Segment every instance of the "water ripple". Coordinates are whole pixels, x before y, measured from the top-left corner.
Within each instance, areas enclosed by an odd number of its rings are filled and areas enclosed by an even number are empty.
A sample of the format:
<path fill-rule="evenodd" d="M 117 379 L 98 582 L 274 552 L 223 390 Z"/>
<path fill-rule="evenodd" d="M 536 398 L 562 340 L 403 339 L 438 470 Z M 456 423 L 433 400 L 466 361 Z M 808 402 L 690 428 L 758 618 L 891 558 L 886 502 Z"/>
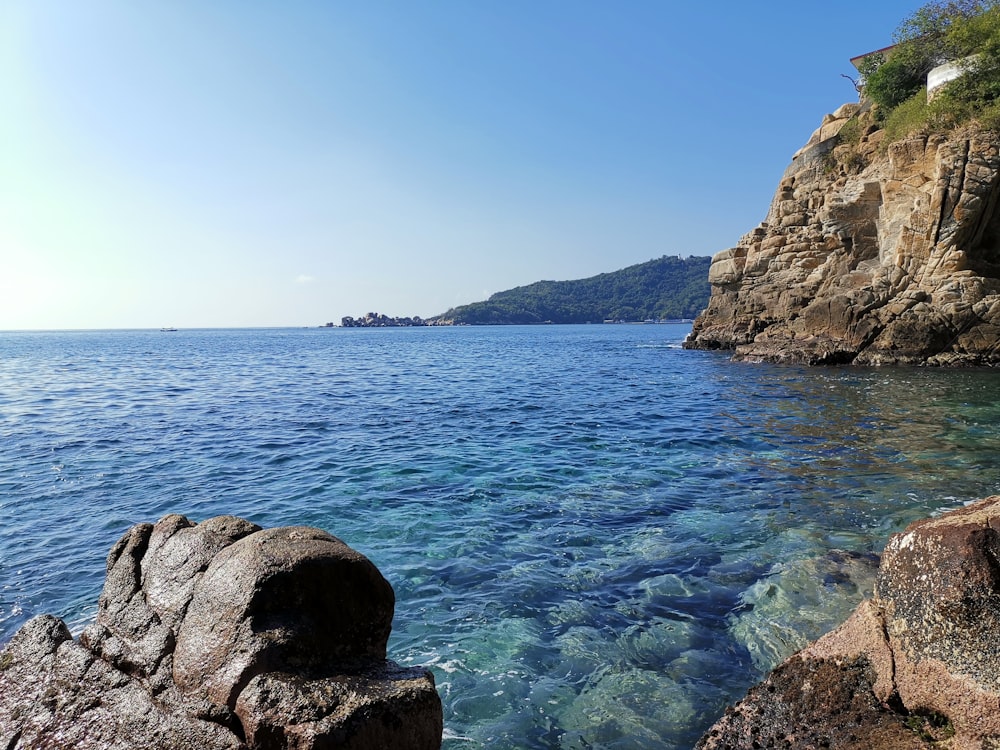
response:
<path fill-rule="evenodd" d="M 714 717 L 769 666 L 840 619 L 870 589 L 874 557 L 890 534 L 918 517 L 1000 490 L 1000 374 L 983 371 L 811 369 L 731 364 L 718 354 L 680 350 L 686 326 L 584 326 L 460 329 L 0 333 L 0 642 L 38 612 L 61 614 L 77 632 L 93 616 L 108 548 L 129 525 L 178 511 L 198 520 L 221 513 L 241 514 L 263 525 L 310 524 L 326 528 L 372 558 L 397 590 L 397 609 L 390 649 L 396 659 L 433 668 L 445 703 L 447 748 L 689 747 Z"/>

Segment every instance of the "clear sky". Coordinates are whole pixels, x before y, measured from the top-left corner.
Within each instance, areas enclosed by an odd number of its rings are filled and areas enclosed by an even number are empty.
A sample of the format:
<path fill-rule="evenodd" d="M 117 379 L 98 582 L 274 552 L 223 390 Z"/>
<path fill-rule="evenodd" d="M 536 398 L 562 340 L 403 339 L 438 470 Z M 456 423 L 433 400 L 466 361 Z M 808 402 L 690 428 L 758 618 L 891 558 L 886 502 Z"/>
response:
<path fill-rule="evenodd" d="M 828 112 L 855 98 L 849 57 L 887 45 L 897 24 L 922 2 L 842 0 L 838 3 L 611 0 L 0 0 L 0 329 L 271 326 L 310 326 L 370 312 L 427 317 L 536 280 L 581 278 L 667 255 L 711 255 L 734 244 L 763 219 L 783 168 Z"/>

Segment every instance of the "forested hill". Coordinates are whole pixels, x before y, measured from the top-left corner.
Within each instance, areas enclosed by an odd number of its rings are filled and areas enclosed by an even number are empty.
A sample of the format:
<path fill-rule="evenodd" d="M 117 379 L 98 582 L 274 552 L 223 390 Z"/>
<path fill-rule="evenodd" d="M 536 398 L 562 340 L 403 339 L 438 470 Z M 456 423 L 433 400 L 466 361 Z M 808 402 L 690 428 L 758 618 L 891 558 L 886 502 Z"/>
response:
<path fill-rule="evenodd" d="M 487 300 L 453 308 L 428 322 L 442 324 L 486 324 L 585 323 L 609 320 L 634 321 L 693 318 L 706 307 L 709 295 L 707 276 L 711 257 L 664 257 L 585 279 L 565 281 L 542 281 L 494 294 Z"/>

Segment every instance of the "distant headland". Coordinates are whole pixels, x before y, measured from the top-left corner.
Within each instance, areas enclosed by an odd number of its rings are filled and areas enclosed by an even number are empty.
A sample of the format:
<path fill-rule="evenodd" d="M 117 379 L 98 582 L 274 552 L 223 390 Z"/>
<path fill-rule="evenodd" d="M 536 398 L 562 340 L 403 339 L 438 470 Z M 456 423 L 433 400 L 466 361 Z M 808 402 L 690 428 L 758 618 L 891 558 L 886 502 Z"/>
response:
<path fill-rule="evenodd" d="M 361 318 L 343 317 L 340 327 L 391 327 L 459 325 L 563 324 L 617 322 L 656 322 L 670 320 L 694 319 L 707 305 L 710 292 L 708 274 L 711 257 L 664 256 L 616 271 L 578 280 L 558 281 L 539 281 L 532 284 L 496 293 L 486 300 L 453 308 L 428 320 L 417 317 L 393 317 L 371 312 Z"/>

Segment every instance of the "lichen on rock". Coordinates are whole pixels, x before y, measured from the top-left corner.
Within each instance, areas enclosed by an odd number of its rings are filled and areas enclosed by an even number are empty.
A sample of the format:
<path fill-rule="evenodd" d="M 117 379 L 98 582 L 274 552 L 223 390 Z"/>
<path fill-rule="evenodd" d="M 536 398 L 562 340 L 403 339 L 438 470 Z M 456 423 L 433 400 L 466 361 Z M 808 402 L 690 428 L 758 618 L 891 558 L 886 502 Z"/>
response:
<path fill-rule="evenodd" d="M 916 522 L 890 540 L 881 559 L 873 598 L 864 601 L 844 624 L 785 661 L 713 726 L 697 745 L 702 750 L 740 750 L 758 747 L 829 747 L 877 750 L 938 747 L 946 739 L 949 750 L 969 750 L 1000 746 L 1000 523 L 1000 496 L 994 496 L 936 518 Z"/>

